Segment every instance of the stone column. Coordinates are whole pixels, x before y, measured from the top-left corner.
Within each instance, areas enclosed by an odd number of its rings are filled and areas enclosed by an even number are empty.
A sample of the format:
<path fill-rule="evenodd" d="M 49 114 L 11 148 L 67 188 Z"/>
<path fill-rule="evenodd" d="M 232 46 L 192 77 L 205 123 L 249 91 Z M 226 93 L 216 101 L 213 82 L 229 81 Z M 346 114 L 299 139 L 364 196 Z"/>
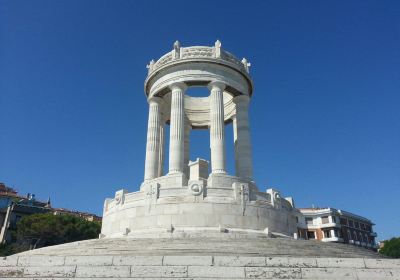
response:
<path fill-rule="evenodd" d="M 149 99 L 149 113 L 148 124 L 147 139 L 146 152 L 145 167 L 145 171 L 144 180 L 150 180 L 158 177 L 159 161 L 160 137 L 161 113 L 161 105 L 162 99 L 158 97 L 153 97 Z"/>
<path fill-rule="evenodd" d="M 189 177 L 189 171 L 190 149 L 190 136 L 191 126 L 187 117 L 185 117 L 185 133 L 184 138 L 185 136 L 184 147 L 184 174 L 185 174 L 188 179 Z"/>
<path fill-rule="evenodd" d="M 171 97 L 171 106 L 170 129 L 169 159 L 169 174 L 176 174 L 183 173 L 184 169 L 184 132 L 185 128 L 184 121 L 185 116 L 184 111 L 184 93 L 187 87 L 184 83 L 176 83 L 172 85 L 171 84 L 170 88 L 172 92 Z"/>
<path fill-rule="evenodd" d="M 225 85 L 220 82 L 211 82 L 208 86 L 211 92 L 210 97 L 210 137 L 211 159 L 211 165 L 212 173 L 226 173 L 225 158 L 225 146 L 224 115 L 223 92 Z"/>
<path fill-rule="evenodd" d="M 236 145 L 237 139 L 237 124 L 236 115 L 233 115 L 232 118 L 233 133 L 234 143 L 234 151 L 235 169 L 235 174 L 237 177 L 237 171 L 239 167 L 238 166 L 237 149 Z"/>
<path fill-rule="evenodd" d="M 253 175 L 252 158 L 252 154 L 250 134 L 249 126 L 248 107 L 249 102 L 250 98 L 245 95 L 241 95 L 234 98 L 233 101 L 236 105 L 236 115 L 234 119 L 234 134 L 235 158 L 236 176 L 239 177 L 251 180 Z"/>
<path fill-rule="evenodd" d="M 158 177 L 159 177 L 163 176 L 164 172 L 164 158 L 165 140 L 165 122 L 164 115 L 162 115 L 161 118 L 162 119 L 160 125 L 160 139 L 159 154 L 158 173 Z"/>

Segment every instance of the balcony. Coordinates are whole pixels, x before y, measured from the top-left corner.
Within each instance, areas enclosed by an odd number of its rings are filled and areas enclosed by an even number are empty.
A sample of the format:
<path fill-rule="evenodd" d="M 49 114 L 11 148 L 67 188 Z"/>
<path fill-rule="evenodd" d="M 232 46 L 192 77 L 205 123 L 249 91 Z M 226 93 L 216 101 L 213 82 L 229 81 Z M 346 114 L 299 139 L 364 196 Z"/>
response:
<path fill-rule="evenodd" d="M 341 228 L 341 224 L 339 223 L 326 223 L 324 224 L 307 224 L 307 226 L 309 229 L 313 229 L 322 228 L 320 229 L 327 228 Z"/>
<path fill-rule="evenodd" d="M 320 241 L 325 242 L 343 242 L 345 241 L 341 238 L 337 237 L 330 237 L 328 238 L 322 238 L 322 240 Z"/>

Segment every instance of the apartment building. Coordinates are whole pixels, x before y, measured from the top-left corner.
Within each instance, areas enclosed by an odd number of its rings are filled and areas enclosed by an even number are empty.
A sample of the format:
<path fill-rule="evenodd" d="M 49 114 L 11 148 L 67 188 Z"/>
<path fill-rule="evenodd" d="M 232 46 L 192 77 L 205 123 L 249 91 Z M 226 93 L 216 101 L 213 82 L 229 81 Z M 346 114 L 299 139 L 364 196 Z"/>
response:
<path fill-rule="evenodd" d="M 364 217 L 345 211 L 332 208 L 300 208 L 297 216 L 298 232 L 297 237 L 304 239 L 314 239 L 325 242 L 338 242 L 352 244 L 357 246 L 361 246 L 372 249 L 377 249 L 376 239 L 377 235 L 373 230 L 374 223 L 370 220 Z"/>

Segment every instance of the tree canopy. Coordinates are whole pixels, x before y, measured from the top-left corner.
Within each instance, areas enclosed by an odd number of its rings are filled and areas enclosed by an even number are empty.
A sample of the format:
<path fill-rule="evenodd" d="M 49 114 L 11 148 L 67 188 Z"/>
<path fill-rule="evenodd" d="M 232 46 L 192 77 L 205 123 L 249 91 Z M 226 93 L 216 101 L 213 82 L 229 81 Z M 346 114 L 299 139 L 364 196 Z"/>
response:
<path fill-rule="evenodd" d="M 384 255 L 395 258 L 400 258 L 400 237 L 396 238 L 393 238 L 384 242 L 384 246 L 383 247 L 379 252 Z"/>
<path fill-rule="evenodd" d="M 23 217 L 17 224 L 17 233 L 16 231 L 17 240 L 30 240 L 41 244 L 41 246 L 47 246 L 82 240 L 88 239 L 97 238 L 100 232 L 101 226 L 100 222 L 94 222 L 88 221 L 82 218 L 70 215 L 55 215 L 52 213 L 46 213 L 44 214 L 35 214 Z"/>

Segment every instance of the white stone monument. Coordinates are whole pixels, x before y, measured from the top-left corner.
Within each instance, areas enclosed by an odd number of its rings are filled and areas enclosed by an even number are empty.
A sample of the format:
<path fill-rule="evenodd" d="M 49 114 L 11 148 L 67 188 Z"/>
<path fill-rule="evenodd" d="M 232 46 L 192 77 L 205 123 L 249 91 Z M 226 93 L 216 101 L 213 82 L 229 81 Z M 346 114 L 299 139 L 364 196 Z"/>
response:
<path fill-rule="evenodd" d="M 219 232 L 222 227 L 226 233 L 233 234 L 265 235 L 270 232 L 290 236 L 297 232 L 296 223 L 292 205 L 276 192 L 260 192 L 253 179 L 252 147 L 250 137 L 248 109 L 253 90 L 253 85 L 249 73 L 250 64 L 246 59 L 240 60 L 221 48 L 221 44 L 218 40 L 213 47 L 182 47 L 177 40 L 172 51 L 161 57 L 157 62 L 151 61 L 144 88 L 149 106 L 149 110 L 144 180 L 138 192 L 129 193 L 124 190 L 117 191 L 114 199 L 105 200 L 103 217 L 102 236 L 106 238 L 126 236 L 142 237 L 185 234 L 208 235 Z M 190 145 L 189 136 L 192 129 L 204 129 L 210 132 L 211 172 L 208 172 L 208 161 L 201 159 L 191 162 L 189 156 Z M 228 174 L 226 168 L 226 141 L 234 141 L 235 167 L 235 174 Z M 188 87 L 205 87 L 209 89 L 209 97 L 192 97 L 186 94 Z M 169 137 L 169 169 L 164 173 L 165 139 Z M 233 123 L 233 139 L 225 139 L 225 124 Z M 170 125 L 169 136 L 166 133 L 165 125 Z"/>
<path fill-rule="evenodd" d="M 148 65 L 149 73 L 145 83 L 145 90 L 149 105 L 149 113 L 144 180 L 139 191 L 130 193 L 124 189 L 117 191 L 114 198 L 105 200 L 101 238 L 42 248 L 0 259 L 0 279 L 102 279 L 184 279 L 190 280 L 230 279 L 400 279 L 400 260 L 383 259 L 375 252 L 356 246 L 295 239 L 296 225 L 292 200 L 283 198 L 277 190 L 269 189 L 265 192 L 260 192 L 252 178 L 252 155 L 249 128 L 248 106 L 252 93 L 252 83 L 248 73 L 250 65 L 246 59 L 239 60 L 221 48 L 221 42 L 217 41 L 214 47 L 182 47 L 176 41 L 172 51 Z M 210 128 L 211 170 L 209 174 L 209 161 L 198 158 L 194 162 L 189 159 L 189 137 L 191 129 L 205 129 Z M 235 175 L 226 172 L 225 141 L 235 141 Z M 195 86 L 209 87 L 210 97 L 196 98 L 185 95 L 185 89 Z M 163 171 L 165 137 L 170 137 L 168 172 Z M 234 139 L 225 139 L 224 125 L 233 121 Z M 170 136 L 165 134 L 165 124 L 170 124 Z"/>

